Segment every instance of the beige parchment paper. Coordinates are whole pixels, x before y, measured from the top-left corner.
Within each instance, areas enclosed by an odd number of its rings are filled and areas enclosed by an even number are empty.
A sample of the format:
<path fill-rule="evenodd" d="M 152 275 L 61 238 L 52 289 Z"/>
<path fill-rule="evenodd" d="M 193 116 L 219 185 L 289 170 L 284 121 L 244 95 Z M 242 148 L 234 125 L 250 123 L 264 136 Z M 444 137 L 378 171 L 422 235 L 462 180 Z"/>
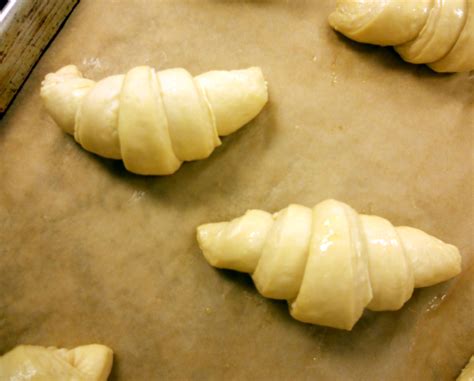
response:
<path fill-rule="evenodd" d="M 46 52 L 0 123 L 0 354 L 21 343 L 68 346 L 97 342 L 107 344 L 116 352 L 111 380 L 453 380 L 474 351 L 473 181 L 473 78 L 470 74 L 438 75 L 423 66 L 405 64 L 391 49 L 356 44 L 332 32 L 326 21 L 335 1 L 224 1 L 82 0 Z M 415 292 L 413 298 L 398 312 L 366 313 L 351 333 L 310 325 L 291 320 L 285 303 L 261 298 L 246 275 L 212 269 L 202 257 L 195 240 L 195 229 L 200 223 L 230 219 L 253 207 L 275 211 L 294 201 L 309 206 L 330 197 L 346 202 L 361 212 L 379 214 L 399 225 L 413 225 L 460 247 L 463 258 L 463 273 L 452 281 Z M 232 69 L 261 65 L 269 85 L 270 101 L 260 115 L 246 127 L 227 138 L 208 160 L 185 164 L 177 174 L 167 177 L 141 177 L 126 172 L 120 162 L 102 159 L 81 149 L 73 139 L 60 131 L 45 112 L 39 97 L 40 82 L 46 74 L 72 62 L 87 76 L 96 79 L 123 72 L 136 65 L 148 64 L 157 68 L 185 67 L 194 74 L 214 69 Z"/>

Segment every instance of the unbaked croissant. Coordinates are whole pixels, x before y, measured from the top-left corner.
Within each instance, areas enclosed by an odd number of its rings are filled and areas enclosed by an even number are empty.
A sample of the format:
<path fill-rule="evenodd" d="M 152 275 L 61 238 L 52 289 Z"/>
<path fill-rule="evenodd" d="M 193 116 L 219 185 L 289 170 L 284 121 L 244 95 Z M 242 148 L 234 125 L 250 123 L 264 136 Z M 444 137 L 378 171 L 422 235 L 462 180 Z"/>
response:
<path fill-rule="evenodd" d="M 456 380 L 457 381 L 473 381 L 474 379 L 474 355 L 472 356 L 471 356 L 470 360 Z"/>
<path fill-rule="evenodd" d="M 19 381 L 23 380 L 40 381 L 106 381 L 110 373 L 113 360 L 113 353 L 111 349 L 103 345 L 95 344 L 90 345 L 80 346 L 70 350 L 51 347 L 46 347 L 27 345 L 20 345 L 4 355 L 0 359 L 0 380 L 5 381 Z"/>
<path fill-rule="evenodd" d="M 390 222 L 380 217 L 359 214 L 346 204 L 333 200 L 327 200 L 318 204 L 312 209 L 298 205 L 292 205 L 273 215 L 262 210 L 248 210 L 244 216 L 228 222 L 212 223 L 199 226 L 197 230 L 198 243 L 207 261 L 215 267 L 250 273 L 259 292 L 265 297 L 288 300 L 291 315 L 299 321 L 350 330 L 359 319 L 365 307 L 375 311 L 399 309 L 411 297 L 414 287 L 426 287 L 446 280 L 460 273 L 461 259 L 458 249 L 414 228 L 406 227 L 393 227 Z"/>
<path fill-rule="evenodd" d="M 404 60 L 413 63 L 425 63 L 434 70 L 440 72 L 458 72 L 474 70 L 474 0 L 337 0 L 337 8 L 329 17 L 329 22 L 332 27 L 346 36 L 356 41 L 379 45 L 394 45 L 396 50 Z"/>
<path fill-rule="evenodd" d="M 254 67 L 244 70 L 208 72 L 193 78 L 186 70 L 180 68 L 158 71 L 146 66 L 135 67 L 123 75 L 114 75 L 97 82 L 84 78 L 76 66 L 69 65 L 47 75 L 42 83 L 41 94 L 48 112 L 59 126 L 74 137 L 83 148 L 106 158 L 122 159 L 128 171 L 146 175 L 165 175 L 174 173 L 184 161 L 203 159 L 209 156 L 217 145 L 221 144 L 219 137 L 230 134 L 245 125 L 259 113 L 268 99 L 266 83 L 260 68 Z"/>

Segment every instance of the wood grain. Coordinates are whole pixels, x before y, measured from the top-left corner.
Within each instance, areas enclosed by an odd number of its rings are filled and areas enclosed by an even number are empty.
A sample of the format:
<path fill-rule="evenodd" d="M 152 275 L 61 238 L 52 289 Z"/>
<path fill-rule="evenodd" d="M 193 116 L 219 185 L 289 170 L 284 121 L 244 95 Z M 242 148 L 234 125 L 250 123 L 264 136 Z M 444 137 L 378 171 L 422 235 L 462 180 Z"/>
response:
<path fill-rule="evenodd" d="M 17 0 L 0 24 L 0 113 L 4 112 L 50 40 L 55 34 L 63 21 L 79 0 L 44 0 L 40 1 L 24 0 Z"/>

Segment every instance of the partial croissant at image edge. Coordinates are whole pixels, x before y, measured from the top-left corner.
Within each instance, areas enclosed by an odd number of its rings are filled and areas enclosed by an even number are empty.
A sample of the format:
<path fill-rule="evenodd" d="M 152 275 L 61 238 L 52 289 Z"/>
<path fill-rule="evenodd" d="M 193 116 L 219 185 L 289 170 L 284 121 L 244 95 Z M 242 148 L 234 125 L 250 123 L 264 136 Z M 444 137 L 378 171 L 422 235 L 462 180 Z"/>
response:
<path fill-rule="evenodd" d="M 427 287 L 447 280 L 461 273 L 461 256 L 458 249 L 420 230 L 409 227 L 394 227 L 388 220 L 376 216 L 359 214 L 347 204 L 334 200 L 326 200 L 311 208 L 295 204 L 273 214 L 260 210 L 249 210 L 242 216 L 231 221 L 205 224 L 197 227 L 197 240 L 206 260 L 214 267 L 249 273 L 259 293 L 268 298 L 287 300 L 292 317 L 303 322 L 347 330 L 351 330 L 362 315 L 365 308 L 374 311 L 398 310 L 411 298 L 414 288 Z"/>
<path fill-rule="evenodd" d="M 426 64 L 433 70 L 440 73 L 459 72 L 466 72 L 474 70 L 474 2 L 470 0 L 391 0 L 376 2 L 369 0 L 337 0 L 336 10 L 329 15 L 328 21 L 332 28 L 349 38 L 358 42 L 384 46 L 393 46 L 399 54 L 405 61 L 418 64 Z"/>
<path fill-rule="evenodd" d="M 109 347 L 99 344 L 91 344 L 76 347 L 70 350 L 62 348 L 37 346 L 35 345 L 19 345 L 2 356 L 0 356 L 0 380 L 14 380 L 39 379 L 53 381 L 73 380 L 84 381 L 107 381 L 112 368 L 113 358 L 113 352 Z"/>
<path fill-rule="evenodd" d="M 468 362 L 461 372 L 461 373 L 456 380 L 457 381 L 470 381 L 474 380 L 474 354 L 473 354 Z"/>
<path fill-rule="evenodd" d="M 156 71 L 147 65 L 133 68 L 123 75 L 112 75 L 97 82 L 85 78 L 75 65 L 67 65 L 55 72 L 47 74 L 42 83 L 40 94 L 47 112 L 61 129 L 70 134 L 84 149 L 106 158 L 122 160 L 128 171 L 143 175 L 167 175 L 175 173 L 184 161 L 202 160 L 208 157 L 221 142 L 219 136 L 226 136 L 238 130 L 257 116 L 268 101 L 267 84 L 259 67 L 227 71 L 210 71 L 194 77 L 185 69 L 179 68 Z"/>

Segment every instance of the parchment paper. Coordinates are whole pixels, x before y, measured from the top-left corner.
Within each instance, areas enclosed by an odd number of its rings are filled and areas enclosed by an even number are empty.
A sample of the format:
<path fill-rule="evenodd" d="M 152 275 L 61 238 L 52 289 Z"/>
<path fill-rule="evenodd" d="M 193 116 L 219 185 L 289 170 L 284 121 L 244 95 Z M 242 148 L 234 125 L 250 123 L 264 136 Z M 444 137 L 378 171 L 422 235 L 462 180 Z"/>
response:
<path fill-rule="evenodd" d="M 21 343 L 70 347 L 95 342 L 108 344 L 116 353 L 111 380 L 453 380 L 474 350 L 473 181 L 473 78 L 469 74 L 439 75 L 422 66 L 406 64 L 390 49 L 352 43 L 331 30 L 326 21 L 335 1 L 246 1 L 203 0 L 195 1 L 82 1 L 40 61 L 0 124 L 0 354 Z M 247 275 L 213 269 L 205 262 L 195 241 L 197 224 L 234 218 L 252 207 L 275 211 L 294 201 L 309 206 L 329 197 L 345 201 L 361 212 L 382 215 L 398 225 L 413 225 L 459 247 L 463 256 L 463 273 L 450 282 L 417 291 L 400 312 L 366 313 L 351 333 L 292 321 L 285 303 L 261 298 Z M 167 177 L 139 177 L 126 172 L 120 162 L 105 160 L 85 151 L 53 124 L 39 100 L 39 86 L 46 73 L 73 62 L 92 79 L 123 72 L 136 65 L 147 64 L 158 68 L 185 67 L 195 74 L 209 70 L 261 66 L 268 81 L 271 100 L 256 120 L 230 137 L 207 160 L 185 164 L 177 174 Z"/>

